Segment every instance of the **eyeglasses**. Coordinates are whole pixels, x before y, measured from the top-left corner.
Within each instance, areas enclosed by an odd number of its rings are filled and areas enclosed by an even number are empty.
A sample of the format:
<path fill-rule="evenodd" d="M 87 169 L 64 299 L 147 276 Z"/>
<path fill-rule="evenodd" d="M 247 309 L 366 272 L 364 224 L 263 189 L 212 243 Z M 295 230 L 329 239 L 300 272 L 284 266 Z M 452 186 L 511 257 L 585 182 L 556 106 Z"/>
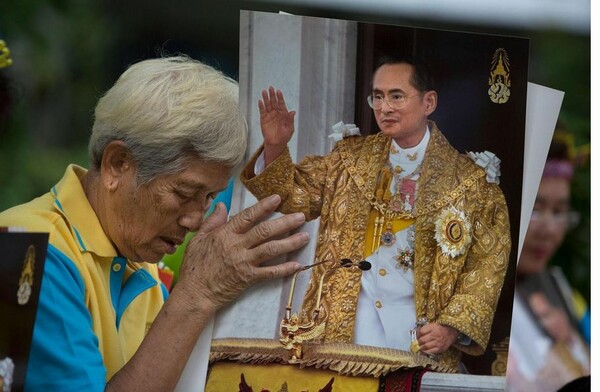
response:
<path fill-rule="evenodd" d="M 580 213 L 571 210 L 559 212 L 553 212 L 549 210 L 533 210 L 530 220 L 534 224 L 540 224 L 544 221 L 550 220 L 550 222 L 562 227 L 573 228 L 579 223 L 580 219 Z"/>
<path fill-rule="evenodd" d="M 409 99 L 416 96 L 421 95 L 421 92 L 409 96 L 399 93 L 392 93 L 387 97 L 383 94 L 378 93 L 369 95 L 367 98 L 367 101 L 370 107 L 376 110 L 381 110 L 384 101 L 386 102 L 390 108 L 396 110 L 400 109 L 405 106 L 408 100 Z"/>

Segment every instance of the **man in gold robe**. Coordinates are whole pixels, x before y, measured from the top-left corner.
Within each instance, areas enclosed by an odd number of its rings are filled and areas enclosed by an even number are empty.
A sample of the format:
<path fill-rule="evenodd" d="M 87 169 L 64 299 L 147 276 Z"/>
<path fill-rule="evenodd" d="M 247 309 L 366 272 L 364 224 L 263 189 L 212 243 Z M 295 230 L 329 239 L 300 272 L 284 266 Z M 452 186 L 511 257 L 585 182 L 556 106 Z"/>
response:
<path fill-rule="evenodd" d="M 308 220 L 321 218 L 315 261 L 350 259 L 354 261 L 367 259 L 374 267 L 366 272 L 342 268 L 331 271 L 335 263 L 325 263 L 314 268 L 303 306 L 305 313 L 311 315 L 317 301 L 319 279 L 327 273 L 320 314 L 326 322 L 323 342 L 346 342 L 372 346 L 390 347 L 425 354 L 438 360 L 441 365 L 458 371 L 461 351 L 475 356 L 482 354 L 488 343 L 493 319 L 508 263 L 511 245 L 508 212 L 503 194 L 497 184 L 489 181 L 486 171 L 451 146 L 437 127 L 428 117 L 437 107 L 437 96 L 427 66 L 416 58 L 386 58 L 381 61 L 373 76 L 372 93 L 368 98 L 381 132 L 367 137 L 353 136 L 339 141 L 331 153 L 324 156 L 307 156 L 297 165 L 292 162 L 287 145 L 294 132 L 294 111 L 288 111 L 282 92 L 271 87 L 263 93 L 258 105 L 264 142 L 241 174 L 243 183 L 259 199 L 274 193 L 282 196 L 281 212 L 302 211 Z"/>

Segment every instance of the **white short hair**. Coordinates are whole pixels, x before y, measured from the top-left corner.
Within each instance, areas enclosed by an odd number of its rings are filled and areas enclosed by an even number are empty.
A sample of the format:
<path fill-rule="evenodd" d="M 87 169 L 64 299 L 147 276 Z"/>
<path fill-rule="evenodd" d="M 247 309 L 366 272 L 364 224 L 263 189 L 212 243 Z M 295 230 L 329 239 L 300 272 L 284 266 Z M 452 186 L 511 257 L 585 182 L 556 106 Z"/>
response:
<path fill-rule="evenodd" d="M 131 152 L 137 168 L 137 181 L 142 185 L 161 175 L 176 173 L 184 169 L 187 159 L 199 159 L 234 167 L 243 159 L 247 143 L 247 123 L 238 106 L 238 86 L 235 81 L 214 68 L 185 56 L 175 56 L 141 61 L 129 67 L 119 78 L 115 84 L 99 101 L 95 110 L 95 119 L 89 144 L 90 165 L 99 171 L 103 152 L 107 144 L 114 140 L 121 140 Z"/>

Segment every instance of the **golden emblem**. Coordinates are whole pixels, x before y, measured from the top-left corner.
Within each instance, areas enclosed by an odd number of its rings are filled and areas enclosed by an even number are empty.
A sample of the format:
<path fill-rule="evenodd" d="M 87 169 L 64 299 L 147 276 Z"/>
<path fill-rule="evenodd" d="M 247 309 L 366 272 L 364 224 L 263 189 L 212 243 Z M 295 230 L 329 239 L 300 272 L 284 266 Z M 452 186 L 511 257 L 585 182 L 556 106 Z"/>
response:
<path fill-rule="evenodd" d="M 449 240 L 454 243 L 455 243 L 459 242 L 462 238 L 463 234 L 462 226 L 461 226 L 460 222 L 456 221 L 457 220 L 453 220 L 449 222 L 448 223 L 446 227 L 446 235 Z"/>
<path fill-rule="evenodd" d="M 509 339 L 510 338 L 506 337 L 502 341 L 492 346 L 493 351 L 496 355 L 496 358 L 492 364 L 492 375 L 497 376 L 505 376 L 506 374 L 508 357 Z"/>
<path fill-rule="evenodd" d="M 488 82 L 489 87 L 488 92 L 491 101 L 498 104 L 506 103 L 509 100 L 511 83 L 510 79 L 509 60 L 507 52 L 504 48 L 497 48 L 493 56 L 492 67 Z"/>
<path fill-rule="evenodd" d="M 471 242 L 471 237 L 470 233 L 471 225 L 467 219 L 465 213 L 452 206 L 442 211 L 435 223 L 435 238 L 442 251 L 446 256 L 455 257 L 465 253 Z"/>
<path fill-rule="evenodd" d="M 17 301 L 19 305 L 23 305 L 27 304 L 30 298 L 32 290 L 33 284 L 33 279 L 35 264 L 35 249 L 33 245 L 29 245 L 29 246 L 26 252 L 24 263 L 21 275 L 19 282 L 19 287 L 17 293 Z"/>

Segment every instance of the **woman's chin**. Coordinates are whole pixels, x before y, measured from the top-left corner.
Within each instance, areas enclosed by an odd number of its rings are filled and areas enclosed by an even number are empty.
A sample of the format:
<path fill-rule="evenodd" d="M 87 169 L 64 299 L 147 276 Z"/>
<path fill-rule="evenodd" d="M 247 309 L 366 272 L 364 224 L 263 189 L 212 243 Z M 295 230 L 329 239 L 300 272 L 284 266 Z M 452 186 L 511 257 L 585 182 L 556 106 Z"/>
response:
<path fill-rule="evenodd" d="M 518 265 L 518 273 L 524 275 L 532 275 L 537 274 L 543 271 L 546 267 L 548 260 L 545 258 L 534 257 L 528 258 L 524 258 L 522 257 Z"/>

